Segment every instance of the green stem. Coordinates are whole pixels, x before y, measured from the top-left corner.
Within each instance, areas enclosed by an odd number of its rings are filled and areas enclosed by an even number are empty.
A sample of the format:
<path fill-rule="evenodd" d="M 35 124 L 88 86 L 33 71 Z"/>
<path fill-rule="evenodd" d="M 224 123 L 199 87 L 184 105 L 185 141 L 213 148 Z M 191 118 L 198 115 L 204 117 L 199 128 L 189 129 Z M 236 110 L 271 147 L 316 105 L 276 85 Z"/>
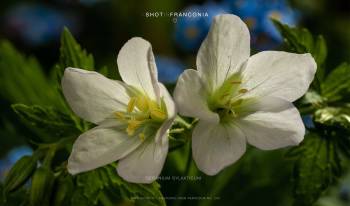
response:
<path fill-rule="evenodd" d="M 75 140 L 77 138 L 75 137 L 71 137 L 67 138 L 64 138 L 55 143 L 47 144 L 42 144 L 40 145 L 38 150 L 36 151 L 47 151 L 46 155 L 43 162 L 43 166 L 48 167 L 46 168 L 51 168 L 52 161 L 57 151 L 63 148 L 69 143 Z"/>
<path fill-rule="evenodd" d="M 53 147 L 56 147 L 57 151 L 58 150 L 66 146 L 68 143 L 73 142 L 75 141 L 77 137 L 75 136 L 71 137 L 69 137 L 60 139 L 58 142 L 45 144 L 40 144 L 40 149 L 49 149 Z"/>
<path fill-rule="evenodd" d="M 171 129 L 169 133 L 172 134 L 176 134 L 184 132 L 185 129 L 183 128 L 178 128 L 174 129 Z"/>
<path fill-rule="evenodd" d="M 187 129 L 191 129 L 192 128 L 192 124 L 190 124 L 182 118 L 179 116 L 178 115 L 175 119 L 175 122 L 181 125 L 182 125 Z"/>
<path fill-rule="evenodd" d="M 56 144 L 55 146 L 54 144 L 48 151 L 45 158 L 44 157 L 43 165 L 44 167 L 51 168 L 52 161 L 55 155 L 57 148 Z"/>
<path fill-rule="evenodd" d="M 190 140 L 188 143 L 187 152 L 188 152 L 186 165 L 184 173 L 187 177 L 189 175 L 192 164 L 192 157 L 190 147 Z M 177 197 L 183 197 L 183 196 L 186 192 L 188 187 L 188 183 L 182 183 L 179 188 L 178 191 L 176 198 Z M 181 205 L 183 200 L 182 198 L 178 198 L 176 202 L 175 201 L 174 206 L 179 206 Z"/>
<path fill-rule="evenodd" d="M 201 206 L 210 206 L 214 204 L 215 199 L 212 199 L 218 196 L 221 192 L 227 185 L 230 181 L 230 180 L 236 173 L 239 167 L 237 166 L 235 166 L 235 167 L 225 173 L 218 176 L 215 180 L 214 185 L 213 183 L 210 192 L 209 190 L 208 196 L 212 197 L 211 198 L 210 200 L 201 200 L 198 205 Z"/>

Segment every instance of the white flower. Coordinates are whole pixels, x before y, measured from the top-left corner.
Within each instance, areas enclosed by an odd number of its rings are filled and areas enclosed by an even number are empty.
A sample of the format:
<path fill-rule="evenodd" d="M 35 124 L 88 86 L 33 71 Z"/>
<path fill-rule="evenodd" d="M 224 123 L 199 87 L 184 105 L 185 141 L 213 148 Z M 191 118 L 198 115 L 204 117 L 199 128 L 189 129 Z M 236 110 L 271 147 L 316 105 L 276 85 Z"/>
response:
<path fill-rule="evenodd" d="M 99 125 L 94 128 L 80 135 L 74 144 L 68 163 L 68 171 L 73 174 L 91 170 L 118 160 L 117 173 L 127 181 L 139 183 L 148 183 L 153 181 L 160 173 L 168 152 L 168 130 L 171 126 L 176 114 L 174 103 L 166 88 L 157 79 L 157 71 L 152 50 L 150 43 L 141 38 L 132 38 L 120 50 L 117 61 L 120 74 L 124 82 L 109 79 L 98 73 L 72 68 L 66 68 L 62 81 L 63 93 L 69 105 L 76 114 L 87 121 Z"/>
<path fill-rule="evenodd" d="M 197 70 L 187 69 L 179 78 L 174 94 L 174 98 L 179 109 L 179 113 L 183 115 L 198 118 L 199 122 L 194 129 L 192 136 L 192 149 L 193 157 L 199 169 L 209 175 L 213 175 L 240 158 L 245 152 L 247 143 L 264 150 L 270 150 L 298 144 L 303 140 L 305 129 L 298 110 L 291 103 L 302 96 L 307 90 L 314 77 L 316 65 L 310 54 L 298 54 L 275 51 L 266 51 L 258 53 L 250 57 L 250 36 L 246 25 L 236 16 L 227 14 L 215 17 L 208 35 L 200 47 L 197 57 Z"/>

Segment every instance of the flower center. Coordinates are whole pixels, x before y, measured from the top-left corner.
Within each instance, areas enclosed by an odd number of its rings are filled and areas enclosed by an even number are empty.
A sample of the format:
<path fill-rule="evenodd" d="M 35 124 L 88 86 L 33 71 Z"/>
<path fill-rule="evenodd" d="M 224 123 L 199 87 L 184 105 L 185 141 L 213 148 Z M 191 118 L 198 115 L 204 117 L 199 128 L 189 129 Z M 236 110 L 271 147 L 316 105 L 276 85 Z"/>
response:
<path fill-rule="evenodd" d="M 159 105 L 148 97 L 144 95 L 137 95 L 130 98 L 126 111 L 119 111 L 115 112 L 115 115 L 118 120 L 125 122 L 127 126 L 126 131 L 129 136 L 134 136 L 137 132 L 140 139 L 143 140 L 148 137 L 152 135 L 152 131 L 160 126 L 162 122 L 167 119 L 167 112 L 165 104 L 163 100 L 162 100 L 160 105 Z"/>
<path fill-rule="evenodd" d="M 220 118 L 220 122 L 224 123 L 225 122 L 231 121 L 239 116 L 244 99 L 241 98 L 243 94 L 248 93 L 248 89 L 242 88 L 242 78 L 240 74 L 234 74 L 226 79 L 223 84 L 210 95 L 208 102 L 209 108 L 214 112 L 218 114 Z"/>

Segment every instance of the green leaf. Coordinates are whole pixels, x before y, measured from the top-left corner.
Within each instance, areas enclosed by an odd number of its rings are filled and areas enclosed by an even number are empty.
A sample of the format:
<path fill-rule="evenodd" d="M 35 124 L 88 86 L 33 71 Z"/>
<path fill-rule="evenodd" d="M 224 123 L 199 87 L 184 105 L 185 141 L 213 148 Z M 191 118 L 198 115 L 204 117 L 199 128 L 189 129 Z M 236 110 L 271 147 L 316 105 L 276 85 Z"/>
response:
<path fill-rule="evenodd" d="M 341 173 L 341 166 L 336 142 L 331 140 L 331 138 L 325 138 L 313 133 L 309 133 L 305 138 L 302 144 L 295 149 L 300 153 L 298 158 L 295 163 L 294 170 L 294 206 L 310 206 L 314 204 L 320 196 L 328 187 Z"/>
<path fill-rule="evenodd" d="M 350 100 L 348 99 L 347 99 L 350 93 L 350 65 L 347 63 L 343 63 L 337 67 L 330 73 L 322 84 L 321 86 L 322 88 L 322 95 L 327 98 L 328 102 L 333 102 L 341 100 Z"/>
<path fill-rule="evenodd" d="M 53 86 L 48 80 L 36 59 L 32 57 L 26 57 L 17 51 L 11 43 L 7 41 L 1 41 L 0 44 L 0 96 L 1 96 L 8 101 L 14 103 L 34 104 L 49 105 L 59 107 L 61 107 L 63 102 L 58 98 L 57 93 Z"/>
<path fill-rule="evenodd" d="M 4 182 L 4 190 L 7 192 L 11 192 L 15 191 L 23 185 L 31 176 L 35 170 L 37 166 L 37 156 L 24 156 L 16 162 L 8 173 Z"/>
<path fill-rule="evenodd" d="M 40 140 L 44 142 L 53 142 L 65 137 L 77 136 L 84 130 L 80 124 L 79 126 L 79 121 L 77 121 L 71 116 L 51 107 L 33 106 L 28 106 L 21 104 L 15 104 L 11 106 L 26 126 L 39 136 Z"/>
<path fill-rule="evenodd" d="M 86 173 L 83 173 L 77 176 L 77 187 L 82 189 L 82 193 L 85 198 L 90 202 L 94 204 L 94 205 L 97 204 L 98 200 L 99 193 L 104 189 L 104 187 L 108 186 L 108 181 L 103 181 L 103 180 L 100 175 L 100 173 L 102 169 L 100 168 L 101 169 L 96 169 Z"/>
<path fill-rule="evenodd" d="M 109 177 L 111 181 L 111 184 L 118 188 L 122 188 L 124 192 L 122 197 L 127 199 L 132 200 L 136 197 L 135 202 L 136 205 L 159 206 L 166 205 L 162 194 L 160 190 L 160 185 L 156 182 L 154 182 L 150 184 L 142 184 L 130 183 L 124 180 L 120 177 L 117 175 L 115 167 L 111 165 L 110 165 L 104 168 L 104 174 L 105 178 Z"/>
<path fill-rule="evenodd" d="M 88 198 L 84 196 L 83 192 L 83 188 L 76 188 L 73 193 L 71 201 L 71 204 L 69 205 L 76 206 L 91 206 L 96 205 L 92 203 L 94 202 L 90 202 Z"/>
<path fill-rule="evenodd" d="M 327 50 L 326 42 L 323 36 L 319 35 L 319 37 L 318 35 L 315 41 L 315 44 L 313 48 L 312 53 L 314 57 L 317 64 L 321 66 L 325 61 L 327 56 L 328 51 Z M 323 76 L 325 74 L 322 74 L 322 78 Z M 324 71 L 323 69 L 322 71 Z"/>
<path fill-rule="evenodd" d="M 89 172 L 83 173 L 77 176 L 77 186 L 81 191 L 80 195 L 76 195 L 75 198 L 82 199 L 81 192 L 85 200 L 80 200 L 97 204 L 100 197 L 105 197 L 105 195 L 112 191 L 114 193 L 118 192 L 119 200 L 129 200 L 133 202 L 137 205 L 156 206 L 161 206 L 166 204 L 162 195 L 159 184 L 155 182 L 148 184 L 140 184 L 130 183 L 125 181 L 120 177 L 117 174 L 115 166 L 110 165 L 103 167 Z"/>
<path fill-rule="evenodd" d="M 61 42 L 60 53 L 59 62 L 56 66 L 57 73 L 59 81 L 59 83 L 61 79 L 64 71 L 66 67 L 71 67 L 89 70 L 93 70 L 95 65 L 94 64 L 94 59 L 92 55 L 87 53 L 86 50 L 82 49 L 81 47 L 74 38 L 67 28 L 64 28 L 64 29 L 61 36 Z"/>

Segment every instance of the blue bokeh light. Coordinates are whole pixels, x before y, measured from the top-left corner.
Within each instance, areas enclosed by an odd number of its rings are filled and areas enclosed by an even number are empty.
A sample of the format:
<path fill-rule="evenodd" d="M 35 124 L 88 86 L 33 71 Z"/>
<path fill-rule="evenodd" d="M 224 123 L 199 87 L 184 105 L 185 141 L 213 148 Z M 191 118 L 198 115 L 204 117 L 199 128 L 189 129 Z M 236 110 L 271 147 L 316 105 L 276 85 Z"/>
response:
<path fill-rule="evenodd" d="M 22 157 L 26 155 L 30 155 L 34 152 L 33 151 L 30 147 L 26 146 L 19 146 L 21 147 L 17 147 L 8 152 L 6 156 L 2 159 L 0 161 L 0 180 L 3 180 L 7 173 L 15 163 L 18 160 Z"/>
<path fill-rule="evenodd" d="M 185 65 L 180 61 L 176 59 L 170 57 L 160 56 L 156 56 L 155 58 L 158 71 L 158 77 L 161 82 L 169 84 L 170 83 L 175 83 L 177 80 L 179 75 L 184 71 L 185 67 Z"/>
<path fill-rule="evenodd" d="M 175 27 L 175 41 L 177 46 L 184 51 L 189 52 L 196 52 L 208 32 L 214 16 L 224 13 L 229 13 L 237 15 L 246 23 L 250 31 L 251 37 L 251 42 L 254 49 L 261 50 L 265 50 L 272 49 L 281 44 L 283 39 L 273 24 L 270 18 L 274 18 L 285 24 L 292 26 L 296 26 L 300 19 L 300 14 L 289 6 L 287 1 L 283 0 L 224 0 L 222 3 L 215 3 L 210 1 L 201 5 L 196 5 L 190 6 L 184 9 L 183 12 L 196 12 L 205 13 L 209 16 L 194 18 L 183 17 L 179 18 Z"/>
<path fill-rule="evenodd" d="M 69 27 L 71 31 L 75 32 L 76 28 L 76 19 L 72 16 L 59 11 L 50 7 L 39 4 L 19 4 L 10 9 L 5 15 L 5 25 L 7 28 L 9 33 L 19 37 L 24 43 L 31 45 L 39 45 L 47 43 L 51 41 L 57 41 L 59 38 L 63 28 L 65 26 Z"/>

